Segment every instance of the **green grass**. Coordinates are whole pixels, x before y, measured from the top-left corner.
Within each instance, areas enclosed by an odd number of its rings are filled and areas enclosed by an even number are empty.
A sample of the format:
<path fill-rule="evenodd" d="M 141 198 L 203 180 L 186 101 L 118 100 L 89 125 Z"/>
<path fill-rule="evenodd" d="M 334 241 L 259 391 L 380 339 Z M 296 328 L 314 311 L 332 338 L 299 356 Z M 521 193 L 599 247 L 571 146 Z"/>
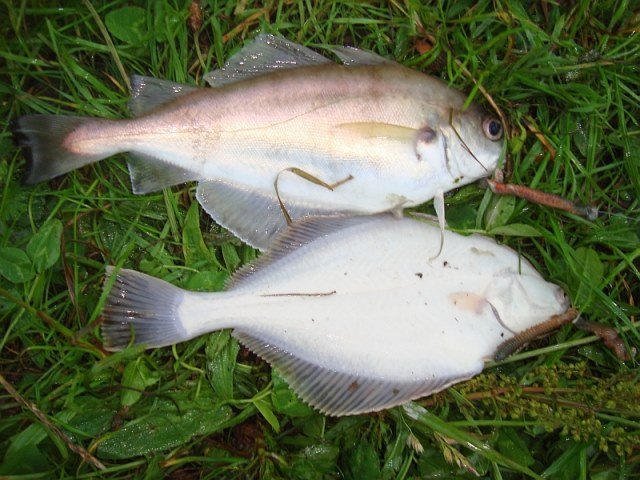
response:
<path fill-rule="evenodd" d="M 24 162 L 3 122 L 0 171 L 0 388 L 0 474 L 26 478 L 195 478 L 474 478 L 473 471 L 486 478 L 640 478 L 640 392 L 637 360 L 621 362 L 599 340 L 569 325 L 476 377 L 405 409 L 342 419 L 325 418 L 299 402 L 276 373 L 223 332 L 157 351 L 128 350 L 111 356 L 102 351 L 98 328 L 105 265 L 114 264 L 135 268 L 191 289 L 218 290 L 238 266 L 254 259 L 256 253 L 222 231 L 198 208 L 192 184 L 145 196 L 133 196 L 123 158 L 111 159 L 30 188 L 20 185 Z M 458 229 L 487 231 L 523 254 L 549 279 L 563 286 L 586 319 L 616 327 L 629 350 L 640 347 L 640 332 L 636 325 L 640 295 L 640 126 L 640 10 L 632 2 L 579 0 L 560 7 L 548 2 L 445 2 L 424 6 L 417 0 L 385 2 L 314 2 L 286 0 L 259 2 L 203 1 L 202 25 L 195 35 L 188 26 L 189 2 L 138 2 L 142 11 L 122 10 L 133 3 L 117 0 L 52 9 L 45 1 L 4 2 L 0 13 L 0 85 L 2 117 L 9 120 L 26 113 L 61 113 L 119 118 L 127 116 L 127 73 L 141 73 L 202 86 L 202 74 L 218 66 L 259 31 L 275 33 L 311 46 L 354 44 L 442 78 L 486 104 L 473 80 L 482 85 L 508 118 L 511 132 L 506 170 L 510 180 L 598 207 L 604 214 L 594 222 L 509 198 L 497 198 L 474 184 L 447 197 L 449 223 Z M 106 468 L 87 461 L 89 454 Z M 504 234 L 533 233 L 524 237 Z"/>

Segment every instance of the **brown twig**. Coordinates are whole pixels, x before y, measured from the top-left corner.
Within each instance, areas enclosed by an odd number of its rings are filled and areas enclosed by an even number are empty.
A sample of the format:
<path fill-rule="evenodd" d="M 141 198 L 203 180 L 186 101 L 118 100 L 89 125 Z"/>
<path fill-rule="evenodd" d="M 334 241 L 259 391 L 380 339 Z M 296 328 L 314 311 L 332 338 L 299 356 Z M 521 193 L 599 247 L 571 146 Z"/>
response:
<path fill-rule="evenodd" d="M 594 221 L 598 216 L 598 212 L 596 208 L 588 206 L 581 206 L 560 196 L 521 185 L 498 182 L 490 179 L 485 179 L 486 183 L 493 193 L 500 195 L 510 195 L 527 200 L 534 203 L 562 210 L 588 219 Z"/>
<path fill-rule="evenodd" d="M 41 423 L 44 427 L 63 441 L 69 449 L 80 456 L 85 462 L 89 463 L 98 469 L 102 470 L 106 469 L 105 465 L 92 455 L 84 448 L 73 443 L 70 438 L 48 419 L 44 413 L 38 409 L 36 405 L 27 401 L 0 373 L 0 383 L 14 400 L 32 413 Z"/>
<path fill-rule="evenodd" d="M 190 3 L 189 10 L 188 24 L 191 31 L 195 36 L 199 32 L 202 27 L 203 23 L 203 13 L 201 4 L 200 0 L 195 0 Z"/>
<path fill-rule="evenodd" d="M 618 359 L 622 361 L 626 361 L 631 360 L 632 357 L 626 348 L 624 343 L 614 328 L 590 321 L 579 319 L 575 323 L 577 328 L 590 332 L 602 339 L 603 343 L 612 350 Z"/>
<path fill-rule="evenodd" d="M 248 17 L 227 33 L 223 35 L 222 40 L 223 43 L 226 43 L 252 24 L 257 22 L 259 18 L 263 16 L 267 17 L 270 13 L 272 7 L 270 5 L 259 10 Z"/>
<path fill-rule="evenodd" d="M 540 324 L 534 326 L 516 335 L 512 338 L 502 343 L 496 351 L 495 358 L 496 362 L 502 360 L 526 344 L 534 340 L 542 335 L 559 328 L 564 325 L 569 323 L 577 317 L 578 313 L 576 309 L 571 308 L 562 314 L 551 316 L 548 320 Z"/>
<path fill-rule="evenodd" d="M 557 152 L 555 148 L 551 144 L 544 134 L 543 134 L 533 118 L 529 115 L 524 115 L 523 121 L 531 133 L 536 136 L 536 137 L 547 151 L 548 151 L 551 157 L 551 160 L 555 159 Z"/>

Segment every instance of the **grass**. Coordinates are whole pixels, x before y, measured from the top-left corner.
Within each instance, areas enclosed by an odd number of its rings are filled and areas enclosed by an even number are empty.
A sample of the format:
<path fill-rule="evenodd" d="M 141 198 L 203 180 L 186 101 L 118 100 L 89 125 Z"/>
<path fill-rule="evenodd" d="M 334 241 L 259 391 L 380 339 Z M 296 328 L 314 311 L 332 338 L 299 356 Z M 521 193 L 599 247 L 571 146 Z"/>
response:
<path fill-rule="evenodd" d="M 98 329 L 105 264 L 126 265 L 192 289 L 219 290 L 230 273 L 257 254 L 219 229 L 198 207 L 191 184 L 144 196 L 132 196 L 125 163 L 117 157 L 30 188 L 20 184 L 24 162 L 3 122 L 0 173 L 0 389 L 0 474 L 16 478 L 250 478 L 474 478 L 473 472 L 485 478 L 640 478 L 640 394 L 637 359 L 622 362 L 596 338 L 569 325 L 473 379 L 415 404 L 377 414 L 337 419 L 323 417 L 299 402 L 276 373 L 222 331 L 170 348 L 144 352 L 133 349 L 109 356 L 102 350 Z M 189 11 L 190 2 L 86 2 L 54 9 L 45 1 L 5 2 L 0 15 L 2 117 L 8 120 L 27 113 L 61 113 L 119 118 L 127 116 L 127 73 L 139 73 L 202 86 L 202 74 L 218 66 L 259 31 L 276 33 L 310 46 L 354 44 L 442 78 L 484 104 L 480 84 L 508 118 L 511 135 L 505 169 L 509 179 L 600 208 L 602 216 L 593 222 L 508 197 L 498 198 L 474 184 L 449 195 L 447 217 L 453 228 L 487 232 L 521 252 L 549 279 L 563 286 L 584 318 L 617 328 L 629 351 L 640 347 L 639 314 L 640 88 L 640 10 L 630 2 L 577 0 L 561 7 L 549 2 L 436 2 L 424 7 L 418 0 L 384 2 L 202 1 L 201 25 Z"/>

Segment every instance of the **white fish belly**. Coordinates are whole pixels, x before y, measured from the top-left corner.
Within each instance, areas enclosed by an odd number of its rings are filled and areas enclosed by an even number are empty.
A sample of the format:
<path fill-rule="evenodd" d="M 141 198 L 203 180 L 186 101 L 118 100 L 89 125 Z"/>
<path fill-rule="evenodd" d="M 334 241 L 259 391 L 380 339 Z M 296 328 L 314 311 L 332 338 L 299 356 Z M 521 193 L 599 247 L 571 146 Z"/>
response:
<path fill-rule="evenodd" d="M 489 311 L 474 313 L 462 311 L 452 317 L 451 307 L 414 289 L 408 291 L 406 284 L 403 289 L 376 291 L 342 295 L 338 292 L 330 296 L 298 298 L 294 301 L 282 299 L 250 308 L 244 303 L 241 331 L 255 336 L 275 345 L 303 360 L 333 371 L 354 374 L 367 378 L 398 381 L 415 381 L 443 376 L 454 376 L 481 371 L 485 359 L 489 359 L 502 339 L 501 335 L 510 336 L 508 332 L 498 324 Z"/>
<path fill-rule="evenodd" d="M 321 204 L 338 209 L 371 213 L 401 206 L 412 206 L 431 198 L 438 188 L 449 187 L 453 180 L 446 170 L 443 151 L 437 151 L 428 158 L 418 158 L 416 147 L 417 137 L 422 126 L 442 124 L 444 112 L 441 105 L 423 105 L 405 88 L 390 87 L 386 95 L 368 99 L 373 88 L 345 88 L 343 84 L 330 91 L 292 81 L 284 85 L 257 85 L 249 92 L 229 90 L 222 94 L 200 92 L 193 102 L 129 122 L 121 127 L 127 131 L 119 140 L 122 149 L 157 158 L 195 173 L 201 180 L 219 180 L 273 196 L 275 178 L 287 168 L 297 167 L 328 184 L 350 180 L 332 191 L 286 172 L 279 179 L 279 187 L 283 197 L 302 205 Z"/>

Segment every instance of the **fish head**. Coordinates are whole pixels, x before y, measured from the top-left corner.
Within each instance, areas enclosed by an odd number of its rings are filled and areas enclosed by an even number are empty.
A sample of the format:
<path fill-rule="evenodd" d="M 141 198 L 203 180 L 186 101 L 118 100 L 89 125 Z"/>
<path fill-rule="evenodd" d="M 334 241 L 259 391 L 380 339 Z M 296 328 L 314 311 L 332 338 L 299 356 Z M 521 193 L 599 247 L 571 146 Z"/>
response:
<path fill-rule="evenodd" d="M 564 313 L 570 306 L 569 299 L 563 290 L 555 284 L 546 281 L 535 272 L 526 272 L 520 273 L 512 269 L 507 269 L 494 275 L 485 297 L 498 321 L 506 328 L 515 333 L 519 333 L 531 327 L 546 321 L 552 316 Z"/>
<path fill-rule="evenodd" d="M 504 128 L 501 121 L 496 117 L 486 113 L 476 105 L 473 105 L 464 111 L 452 109 L 447 113 L 448 120 L 440 130 L 444 139 L 447 167 L 451 175 L 457 183 L 467 184 L 482 178 L 489 177 L 496 170 L 503 148 L 503 143 Z"/>

